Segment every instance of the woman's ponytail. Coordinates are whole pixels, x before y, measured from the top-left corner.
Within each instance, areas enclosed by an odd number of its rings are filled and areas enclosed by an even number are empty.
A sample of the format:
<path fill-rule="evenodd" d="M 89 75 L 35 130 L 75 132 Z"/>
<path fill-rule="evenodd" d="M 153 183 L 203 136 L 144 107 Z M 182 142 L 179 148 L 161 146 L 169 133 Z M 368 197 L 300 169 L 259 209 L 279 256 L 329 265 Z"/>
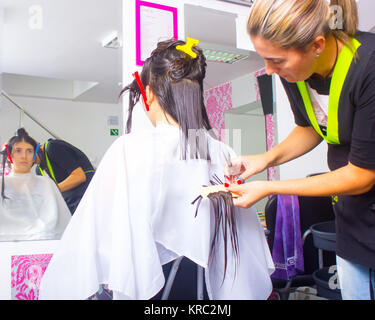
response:
<path fill-rule="evenodd" d="M 358 30 L 359 21 L 357 4 L 355 0 L 330 0 L 330 11 L 331 15 L 330 20 L 330 27 L 331 31 L 335 38 L 336 38 L 348 45 L 351 46 L 351 40 L 356 34 Z"/>

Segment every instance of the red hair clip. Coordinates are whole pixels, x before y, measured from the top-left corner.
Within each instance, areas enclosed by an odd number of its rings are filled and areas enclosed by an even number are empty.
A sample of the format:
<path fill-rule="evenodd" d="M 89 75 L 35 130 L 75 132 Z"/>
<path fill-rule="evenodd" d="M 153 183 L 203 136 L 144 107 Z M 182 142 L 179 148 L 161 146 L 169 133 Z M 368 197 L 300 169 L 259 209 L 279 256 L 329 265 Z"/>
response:
<path fill-rule="evenodd" d="M 6 143 L 5 146 L 7 152 L 8 158 L 11 164 L 13 164 L 12 158 L 9 151 L 8 146 Z"/>
<path fill-rule="evenodd" d="M 133 72 L 133 77 L 134 77 L 141 91 L 142 96 L 144 101 L 145 106 L 147 111 L 149 111 L 149 106 L 147 102 L 147 98 L 146 93 L 143 86 L 139 76 L 138 72 L 137 70 L 134 74 Z"/>

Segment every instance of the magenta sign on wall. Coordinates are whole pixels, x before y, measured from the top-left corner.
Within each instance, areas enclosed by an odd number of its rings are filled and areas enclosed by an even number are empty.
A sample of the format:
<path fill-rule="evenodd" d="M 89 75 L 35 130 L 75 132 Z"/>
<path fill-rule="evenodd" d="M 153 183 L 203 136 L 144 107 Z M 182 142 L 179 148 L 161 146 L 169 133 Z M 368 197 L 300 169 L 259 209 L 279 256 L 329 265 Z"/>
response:
<path fill-rule="evenodd" d="M 151 54 L 152 50 L 156 49 L 157 42 L 169 39 L 178 39 L 178 31 L 177 8 L 172 7 L 139 0 L 136 0 L 136 7 L 136 65 L 143 66 L 144 62 Z"/>

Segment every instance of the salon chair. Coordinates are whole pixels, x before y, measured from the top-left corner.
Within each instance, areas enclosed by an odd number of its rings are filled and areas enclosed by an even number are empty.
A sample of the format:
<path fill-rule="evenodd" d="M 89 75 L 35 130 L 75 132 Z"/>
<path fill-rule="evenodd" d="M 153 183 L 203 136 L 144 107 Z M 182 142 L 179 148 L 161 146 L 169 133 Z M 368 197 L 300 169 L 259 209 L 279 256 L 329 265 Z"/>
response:
<path fill-rule="evenodd" d="M 312 275 L 314 271 L 318 269 L 318 263 L 319 259 L 317 250 L 314 246 L 311 234 L 310 226 L 320 222 L 330 221 L 335 219 L 332 205 L 330 197 L 305 197 L 299 196 L 300 220 L 300 225 L 303 245 L 304 265 L 304 273 L 296 276 L 288 280 L 272 278 L 273 287 L 275 292 L 277 293 L 281 300 L 287 300 L 290 293 L 298 287 L 307 286 L 314 286 L 315 282 Z M 268 232 L 267 238 L 271 253 L 272 252 L 276 222 L 277 200 L 277 195 L 273 195 L 267 202 L 265 206 L 265 215 L 266 225 Z M 324 262 L 330 265 L 336 264 L 336 258 L 334 253 L 330 252 L 324 252 Z"/>
<path fill-rule="evenodd" d="M 163 266 L 163 270 L 166 281 L 164 288 L 151 300 L 209 300 L 205 285 L 204 276 L 204 268 L 198 265 L 185 257 L 180 257 L 175 260 Z"/>

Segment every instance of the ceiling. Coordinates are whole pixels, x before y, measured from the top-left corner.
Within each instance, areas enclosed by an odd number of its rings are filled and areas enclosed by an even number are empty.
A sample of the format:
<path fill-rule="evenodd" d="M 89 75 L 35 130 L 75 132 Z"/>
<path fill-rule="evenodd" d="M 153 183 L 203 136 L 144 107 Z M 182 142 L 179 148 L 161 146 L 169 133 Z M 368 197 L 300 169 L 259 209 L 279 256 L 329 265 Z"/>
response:
<path fill-rule="evenodd" d="M 5 74 L 2 88 L 10 94 L 19 95 L 48 97 L 81 101 L 117 103 L 122 73 L 122 50 L 105 48 L 101 44 L 101 40 L 117 29 L 121 37 L 122 27 L 122 19 L 121 0 L 62 0 L 37 0 L 38 5 L 42 8 L 43 16 L 42 22 L 38 26 L 32 18 L 37 16 L 37 12 L 29 12 L 30 7 L 37 2 L 30 0 L 0 0 L 0 5 L 4 6 L 4 23 L 2 59 L 2 69 Z"/>
<path fill-rule="evenodd" d="M 42 97 L 80 101 L 118 103 L 118 95 L 121 88 L 122 74 L 122 49 L 103 48 L 101 42 L 104 37 L 117 30 L 121 39 L 122 23 L 122 0 L 66 0 L 62 1 L 52 0 L 39 0 L 38 5 L 42 8 L 43 19 L 40 25 L 32 25 L 36 12 L 29 12 L 31 6 L 35 4 L 35 0 L 0 0 L 0 7 L 4 8 L 4 23 L 2 59 L 3 83 L 3 90 L 12 95 Z M 185 33 L 189 36 L 223 48 L 235 49 L 236 34 L 235 15 L 195 6 L 185 5 Z M 208 62 L 205 89 L 214 87 L 262 67 L 263 61 L 253 52 L 248 58 L 231 65 L 217 62 Z"/>
<path fill-rule="evenodd" d="M 229 13 L 206 8 L 198 6 L 185 5 L 185 34 L 200 41 L 198 45 L 203 48 L 216 48 L 220 50 L 234 52 L 244 53 L 249 56 L 245 59 L 241 60 L 231 64 L 216 62 L 207 62 L 207 75 L 205 81 L 205 89 L 214 87 L 258 70 L 264 67 L 264 61 L 259 55 L 252 51 L 240 50 L 236 49 L 236 15 Z"/>
<path fill-rule="evenodd" d="M 2 54 L 3 90 L 12 95 L 43 97 L 81 101 L 109 103 L 117 103 L 122 80 L 122 49 L 103 48 L 100 41 L 114 31 L 118 31 L 121 40 L 122 33 L 122 0 L 39 0 L 37 6 L 43 10 L 43 20 L 36 25 L 32 19 L 38 12 L 30 11 L 36 0 L 0 0 L 0 8 L 4 9 L 4 28 L 2 36 Z M 193 38 L 199 39 L 201 48 L 208 43 L 224 49 L 236 50 L 236 15 L 199 6 L 185 5 L 185 34 Z M 254 52 L 248 51 L 249 57 L 233 64 L 208 62 L 205 88 L 211 88 L 257 70 L 264 66 L 263 60 Z M 371 13 L 375 8 L 373 0 L 359 0 L 360 18 L 363 31 L 375 28 Z"/>

